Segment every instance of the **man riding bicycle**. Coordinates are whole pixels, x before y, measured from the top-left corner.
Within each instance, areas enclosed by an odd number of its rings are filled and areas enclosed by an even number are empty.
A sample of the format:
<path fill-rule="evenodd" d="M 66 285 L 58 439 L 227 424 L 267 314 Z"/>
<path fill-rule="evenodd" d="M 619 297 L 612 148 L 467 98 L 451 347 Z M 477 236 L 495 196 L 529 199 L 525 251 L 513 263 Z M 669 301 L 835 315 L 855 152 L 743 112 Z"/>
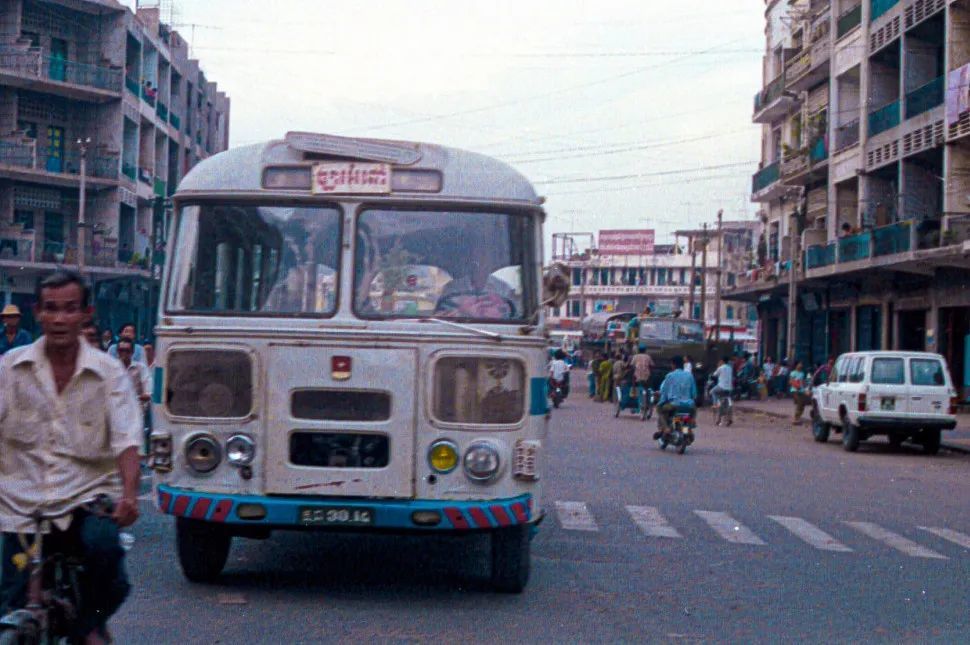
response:
<path fill-rule="evenodd" d="M 729 427 L 733 422 L 732 407 L 730 404 L 730 397 L 733 391 L 733 371 L 728 357 L 723 357 L 719 362 L 718 367 L 712 375 L 712 379 L 715 379 L 715 384 L 711 391 L 713 405 L 716 409 L 720 404 L 722 397 L 728 398 L 729 404 L 726 410 L 726 419 L 721 418 L 720 413 L 718 413 L 717 425 L 720 425 L 721 421 L 724 420 Z"/>
<path fill-rule="evenodd" d="M 69 271 L 56 271 L 38 284 L 35 314 L 44 335 L 33 344 L 7 352 L 0 361 L 0 529 L 3 533 L 0 587 L 0 615 L 25 606 L 25 573 L 17 563 L 34 539 L 34 515 L 60 517 L 52 522 L 50 535 L 45 538 L 45 558 L 52 552 L 67 552 L 81 559 L 83 570 L 79 583 L 82 601 L 71 642 L 100 643 L 111 642 L 105 624 L 126 599 L 129 589 L 118 531 L 138 519 L 139 447 L 142 441 L 142 415 L 129 378 L 119 361 L 80 340 L 81 327 L 92 316 L 88 290 L 81 276 Z M 96 509 L 86 503 L 102 496 L 114 500 L 111 511 Z"/>
<path fill-rule="evenodd" d="M 653 439 L 657 440 L 671 432 L 671 421 L 674 414 L 679 411 L 689 411 L 693 413 L 696 409 L 697 388 L 693 375 L 684 370 L 684 361 L 682 357 L 676 356 L 672 360 L 672 369 L 661 384 L 658 403 L 658 422 L 660 429 L 653 435 Z"/>

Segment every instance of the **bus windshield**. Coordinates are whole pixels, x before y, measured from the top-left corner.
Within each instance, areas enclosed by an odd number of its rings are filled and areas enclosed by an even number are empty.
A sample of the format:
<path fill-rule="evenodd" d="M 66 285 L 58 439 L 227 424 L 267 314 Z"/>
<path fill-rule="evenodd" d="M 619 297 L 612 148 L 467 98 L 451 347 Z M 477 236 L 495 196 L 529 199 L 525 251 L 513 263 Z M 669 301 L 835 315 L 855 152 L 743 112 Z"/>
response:
<path fill-rule="evenodd" d="M 341 238 L 340 216 L 337 208 L 326 206 L 308 206 L 207 204 L 182 208 L 175 245 L 176 255 L 172 270 L 169 311 L 263 315 L 292 315 L 327 316 L 335 313 Z"/>
<path fill-rule="evenodd" d="M 523 320 L 530 318 L 537 305 L 534 285 L 531 220 L 528 216 L 488 212 L 375 209 L 363 210 L 357 221 L 357 241 L 354 289 L 354 304 L 357 315 L 366 318 L 416 317 L 431 316 L 472 321 Z"/>

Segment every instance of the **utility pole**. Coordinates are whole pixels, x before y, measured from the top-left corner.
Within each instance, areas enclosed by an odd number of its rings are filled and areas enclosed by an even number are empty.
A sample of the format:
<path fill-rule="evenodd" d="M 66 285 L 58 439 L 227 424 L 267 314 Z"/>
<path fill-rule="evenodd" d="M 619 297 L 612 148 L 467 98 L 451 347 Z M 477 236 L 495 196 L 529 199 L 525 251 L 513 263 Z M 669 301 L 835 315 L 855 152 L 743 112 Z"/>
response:
<path fill-rule="evenodd" d="M 87 241 L 85 211 L 86 183 L 86 155 L 91 139 L 89 138 L 82 139 L 78 138 L 76 142 L 79 147 L 80 157 L 79 203 L 78 216 L 78 226 L 77 243 L 78 247 L 77 256 L 77 264 L 79 272 L 83 274 L 85 263 L 85 259 Z"/>
<path fill-rule="evenodd" d="M 695 297 L 696 273 L 696 256 L 695 237 L 692 233 L 688 238 L 688 244 L 691 257 L 690 287 L 689 294 L 689 307 L 688 318 L 692 318 L 694 313 Z"/>
<path fill-rule="evenodd" d="M 708 225 L 705 221 L 703 225 L 702 250 L 701 286 L 701 319 L 706 326 L 706 293 L 707 277 L 706 275 L 707 263 Z"/>
<path fill-rule="evenodd" d="M 717 239 L 718 243 L 717 254 L 716 287 L 715 298 L 716 320 L 714 340 L 719 342 L 720 338 L 721 310 L 722 280 L 722 258 L 723 236 L 723 210 L 719 210 L 717 214 Z"/>
<path fill-rule="evenodd" d="M 795 352 L 797 328 L 797 281 L 799 265 L 798 258 L 798 210 L 790 215 L 789 226 L 789 238 L 790 259 L 788 301 L 788 332 L 787 353 L 790 361 L 795 362 Z"/>

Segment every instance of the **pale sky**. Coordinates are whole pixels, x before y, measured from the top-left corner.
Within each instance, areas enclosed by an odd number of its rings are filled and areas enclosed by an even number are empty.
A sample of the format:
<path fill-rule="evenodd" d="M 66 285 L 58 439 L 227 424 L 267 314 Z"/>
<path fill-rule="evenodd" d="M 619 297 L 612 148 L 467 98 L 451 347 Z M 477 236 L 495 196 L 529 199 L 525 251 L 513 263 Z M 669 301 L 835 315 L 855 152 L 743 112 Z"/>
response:
<path fill-rule="evenodd" d="M 175 22 L 207 73 L 231 97 L 231 147 L 278 137 L 291 130 L 427 141 L 486 153 L 510 163 L 529 178 L 548 199 L 547 245 L 550 233 L 618 228 L 656 228 L 659 243 L 670 241 L 666 232 L 714 220 L 719 207 L 729 219 L 751 219 L 756 209 L 748 200 L 751 175 L 758 167 L 760 130 L 751 124 L 752 98 L 761 83 L 761 58 L 764 47 L 764 2 L 748 0 L 613 1 L 519 0 L 384 0 L 364 2 L 309 0 L 162 0 L 164 20 L 173 5 Z"/>

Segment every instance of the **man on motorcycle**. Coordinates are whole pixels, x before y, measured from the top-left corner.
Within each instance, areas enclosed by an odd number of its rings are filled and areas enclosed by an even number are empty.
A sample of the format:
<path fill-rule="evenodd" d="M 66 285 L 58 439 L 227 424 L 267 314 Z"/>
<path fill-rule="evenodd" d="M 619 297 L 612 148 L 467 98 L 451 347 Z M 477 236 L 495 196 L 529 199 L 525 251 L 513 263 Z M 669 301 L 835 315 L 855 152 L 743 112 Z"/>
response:
<path fill-rule="evenodd" d="M 557 383 L 561 385 L 566 396 L 568 396 L 569 386 L 569 375 L 570 371 L 569 366 L 565 360 L 565 354 L 563 350 L 559 349 L 555 352 L 553 360 L 549 364 L 550 392 L 556 387 Z"/>
<path fill-rule="evenodd" d="M 676 356 L 672 358 L 672 369 L 665 378 L 660 388 L 658 404 L 658 421 L 660 428 L 652 437 L 656 440 L 662 436 L 670 433 L 672 416 L 679 410 L 688 410 L 692 412 L 696 410 L 697 387 L 693 375 L 684 370 L 684 362 L 682 357 Z"/>
<path fill-rule="evenodd" d="M 728 357 L 723 357 L 719 362 L 718 367 L 712 375 L 712 379 L 715 379 L 715 384 L 711 391 L 713 406 L 719 406 L 722 397 L 730 397 L 733 390 L 733 371 Z M 729 426 L 733 424 L 732 405 L 727 407 L 725 423 Z M 719 418 L 718 425 L 723 420 Z"/>
<path fill-rule="evenodd" d="M 118 530 L 138 520 L 139 450 L 142 440 L 142 415 L 129 378 L 120 362 L 80 340 L 81 326 L 92 316 L 88 290 L 79 274 L 57 270 L 38 284 L 35 314 L 44 335 L 32 344 L 6 353 L 0 363 L 0 529 L 3 533 L 0 587 L 0 615 L 24 605 L 26 579 L 14 560 L 33 540 L 33 515 L 64 516 L 54 522 L 44 544 L 80 557 L 84 567 L 79 584 L 82 599 L 72 642 L 99 643 L 110 642 L 105 623 L 126 598 L 129 588 Z M 105 496 L 114 499 L 113 510 L 92 508 L 87 502 Z"/>

